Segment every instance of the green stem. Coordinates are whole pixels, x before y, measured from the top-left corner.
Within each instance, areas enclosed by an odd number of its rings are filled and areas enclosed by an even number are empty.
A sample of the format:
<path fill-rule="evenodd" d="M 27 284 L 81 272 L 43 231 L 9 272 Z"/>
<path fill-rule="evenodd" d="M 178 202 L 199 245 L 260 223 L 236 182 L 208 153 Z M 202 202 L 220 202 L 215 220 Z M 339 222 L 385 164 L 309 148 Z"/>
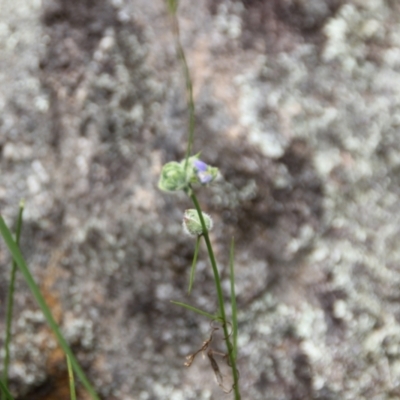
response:
<path fill-rule="evenodd" d="M 177 10 L 178 4 L 178 0 L 167 0 L 168 11 L 173 15 L 175 15 Z"/>
<path fill-rule="evenodd" d="M 8 292 L 7 303 L 6 326 L 6 332 L 5 343 L 4 347 L 5 353 L 3 368 L 3 375 L 2 379 L 4 384 L 4 386 L 8 387 L 8 374 L 10 359 L 10 344 L 11 340 L 12 320 L 14 299 L 15 283 L 16 278 L 17 264 L 13 258 L 12 264 L 9 287 Z M 24 208 L 24 203 L 22 200 L 20 203 L 16 231 L 16 242 L 17 246 L 19 245 L 21 232 L 22 228 L 22 216 Z M 6 394 L 3 392 L 3 400 L 6 398 Z"/>
<path fill-rule="evenodd" d="M 230 278 L 231 298 L 232 320 L 232 327 L 233 347 L 233 351 L 235 360 L 237 356 L 237 335 L 238 331 L 237 312 L 237 308 L 235 288 L 234 260 L 234 237 L 231 241 L 230 256 Z"/>
<path fill-rule="evenodd" d="M 68 355 L 66 356 L 67 362 L 68 373 L 69 379 L 70 397 L 71 400 L 76 400 L 75 384 L 74 379 L 74 375 L 71 363 L 71 361 Z"/>
<path fill-rule="evenodd" d="M 185 172 L 188 165 L 188 160 L 192 151 L 193 139 L 194 139 L 195 119 L 195 106 L 193 96 L 193 87 L 189 69 L 186 58 L 180 39 L 179 22 L 175 12 L 171 15 L 172 21 L 172 28 L 176 43 L 177 52 L 183 68 L 185 78 L 186 86 L 186 91 L 187 101 L 189 116 L 189 135 L 188 144 L 185 157 Z"/>
<path fill-rule="evenodd" d="M 196 239 L 196 242 L 194 255 L 191 269 L 189 283 L 188 294 L 190 294 L 193 285 L 195 272 L 197 264 L 197 261 L 200 244 L 200 237 L 199 235 Z"/>
<path fill-rule="evenodd" d="M 0 379 L 0 388 L 4 395 L 6 400 L 14 400 L 14 399 L 9 391 L 3 382 Z"/>
<path fill-rule="evenodd" d="M 213 271 L 217 293 L 219 308 L 219 312 L 222 322 L 223 330 L 228 353 L 229 363 L 232 369 L 233 381 L 233 387 L 235 398 L 235 400 L 240 400 L 241 398 L 239 387 L 239 376 L 236 364 L 236 359 L 234 353 L 234 349 L 230 340 L 230 335 L 228 328 L 223 297 L 221 282 L 213 250 L 201 209 L 198 201 L 193 191 L 190 196 L 197 211 L 200 219 L 203 231 L 203 236 L 205 240 L 207 248 Z"/>
<path fill-rule="evenodd" d="M 199 314 L 208 318 L 212 320 L 216 320 L 219 321 L 220 319 L 218 315 L 214 315 L 206 312 L 204 311 L 182 302 L 176 301 L 171 300 L 171 303 L 181 306 L 189 310 Z"/>
<path fill-rule="evenodd" d="M 22 255 L 1 215 L 0 218 L 0 231 L 6 244 L 21 272 L 32 293 L 43 313 L 49 325 L 57 339 L 60 346 L 63 350 L 65 354 L 69 356 L 73 369 L 80 380 L 89 393 L 93 400 L 100 400 L 99 396 L 96 393 L 79 364 L 68 344 L 64 338 L 56 322 L 53 317 L 51 312 L 39 288 L 33 278 Z"/>

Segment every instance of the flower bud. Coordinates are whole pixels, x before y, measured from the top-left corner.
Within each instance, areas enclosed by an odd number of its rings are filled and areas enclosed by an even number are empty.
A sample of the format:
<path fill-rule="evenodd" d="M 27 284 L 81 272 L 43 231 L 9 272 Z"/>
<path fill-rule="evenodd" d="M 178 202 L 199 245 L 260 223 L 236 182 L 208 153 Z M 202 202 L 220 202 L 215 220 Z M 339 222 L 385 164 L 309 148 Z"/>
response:
<path fill-rule="evenodd" d="M 196 209 L 189 209 L 185 211 L 183 219 L 183 228 L 186 233 L 191 236 L 199 236 L 203 234 L 203 230 L 199 215 Z M 210 216 L 206 213 L 202 213 L 205 224 L 207 231 L 211 230 L 213 226 L 213 222 Z"/>
<path fill-rule="evenodd" d="M 187 177 L 182 163 L 172 162 L 168 162 L 170 163 L 165 164 L 162 169 L 161 174 L 158 185 L 159 188 L 164 191 L 175 191 L 184 190 L 187 186 Z"/>

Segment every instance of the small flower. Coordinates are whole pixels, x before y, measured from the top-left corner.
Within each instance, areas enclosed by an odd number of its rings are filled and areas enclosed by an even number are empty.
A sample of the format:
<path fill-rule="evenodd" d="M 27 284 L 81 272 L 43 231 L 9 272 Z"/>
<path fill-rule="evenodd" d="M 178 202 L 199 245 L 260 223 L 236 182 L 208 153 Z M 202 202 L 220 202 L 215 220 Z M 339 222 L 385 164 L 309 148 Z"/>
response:
<path fill-rule="evenodd" d="M 183 228 L 186 233 L 191 236 L 199 236 L 203 234 L 203 230 L 199 215 L 196 209 L 189 209 L 185 211 L 183 219 Z M 213 222 L 210 216 L 202 211 L 202 215 L 208 232 L 213 228 Z"/>
<path fill-rule="evenodd" d="M 209 166 L 201 160 L 197 158 L 193 158 L 192 164 L 195 170 L 197 179 L 200 184 L 204 185 L 210 183 L 214 180 L 215 180 L 218 175 L 219 172 L 217 168 Z"/>

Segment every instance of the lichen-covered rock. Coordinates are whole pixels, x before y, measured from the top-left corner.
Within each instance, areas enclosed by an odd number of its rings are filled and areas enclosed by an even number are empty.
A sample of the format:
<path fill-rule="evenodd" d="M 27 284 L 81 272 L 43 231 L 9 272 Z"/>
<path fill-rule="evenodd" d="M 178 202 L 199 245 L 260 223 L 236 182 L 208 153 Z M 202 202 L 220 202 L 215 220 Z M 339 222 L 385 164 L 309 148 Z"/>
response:
<path fill-rule="evenodd" d="M 199 192 L 199 198 L 215 223 L 211 235 L 225 280 L 231 235 L 236 238 L 236 268 L 239 314 L 239 364 L 243 399 L 395 399 L 399 397 L 400 357 L 399 303 L 400 147 L 398 137 L 400 101 L 400 9 L 398 3 L 380 0 L 318 1 L 180 1 L 181 38 L 193 77 L 197 120 L 194 149 L 206 163 L 220 168 L 221 181 Z M 163 163 L 184 159 L 187 131 L 184 79 L 176 55 L 164 2 L 67 0 L 3 0 L 0 4 L 0 155 L 0 210 L 10 224 L 15 218 L 20 197 L 27 201 L 22 248 L 30 267 L 67 338 L 104 399 L 216 399 L 222 396 L 208 363 L 198 359 L 189 370 L 182 367 L 186 355 L 194 352 L 209 335 L 209 322 L 168 302 L 181 299 L 214 313 L 216 305 L 211 269 L 202 248 L 192 298 L 185 299 L 194 242 L 180 233 L 182 212 L 191 206 L 185 196 L 163 194 L 156 188 Z M 18 280 L 10 378 L 12 390 L 22 398 L 44 398 L 42 393 L 54 384 L 49 398 L 67 399 L 65 360 L 20 276 Z M 2 244 L 0 248 L 0 305 L 5 302 L 10 261 Z M 0 307 L 0 332 L 4 332 L 4 307 Z"/>

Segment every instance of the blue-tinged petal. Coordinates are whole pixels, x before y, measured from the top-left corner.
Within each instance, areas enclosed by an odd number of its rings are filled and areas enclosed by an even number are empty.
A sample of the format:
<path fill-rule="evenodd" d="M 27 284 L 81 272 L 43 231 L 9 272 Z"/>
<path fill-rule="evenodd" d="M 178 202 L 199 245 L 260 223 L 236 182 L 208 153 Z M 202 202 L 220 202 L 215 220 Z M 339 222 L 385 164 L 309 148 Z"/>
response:
<path fill-rule="evenodd" d="M 203 172 L 207 171 L 208 167 L 208 165 L 202 161 L 198 159 L 195 159 L 193 162 L 193 166 L 195 167 L 197 171 L 202 172 Z"/>

